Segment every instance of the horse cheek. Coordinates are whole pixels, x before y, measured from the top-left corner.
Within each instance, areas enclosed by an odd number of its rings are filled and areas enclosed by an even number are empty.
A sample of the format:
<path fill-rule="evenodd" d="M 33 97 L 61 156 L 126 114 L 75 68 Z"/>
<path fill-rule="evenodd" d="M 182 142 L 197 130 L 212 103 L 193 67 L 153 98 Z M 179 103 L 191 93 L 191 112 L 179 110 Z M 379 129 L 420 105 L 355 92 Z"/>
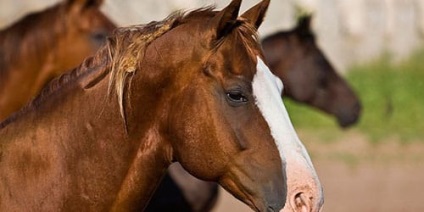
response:
<path fill-rule="evenodd" d="M 216 125 L 216 110 L 211 109 L 215 107 L 213 97 L 209 99 L 209 94 L 199 89 L 194 88 L 183 97 L 180 97 L 174 104 L 172 123 L 174 143 L 175 157 L 189 173 L 203 180 L 213 180 L 218 178 L 223 171 L 225 161 L 215 159 L 217 158 L 229 158 L 217 156 L 218 155 L 225 154 L 222 145 L 215 142 L 218 138 L 218 131 L 212 130 Z"/>

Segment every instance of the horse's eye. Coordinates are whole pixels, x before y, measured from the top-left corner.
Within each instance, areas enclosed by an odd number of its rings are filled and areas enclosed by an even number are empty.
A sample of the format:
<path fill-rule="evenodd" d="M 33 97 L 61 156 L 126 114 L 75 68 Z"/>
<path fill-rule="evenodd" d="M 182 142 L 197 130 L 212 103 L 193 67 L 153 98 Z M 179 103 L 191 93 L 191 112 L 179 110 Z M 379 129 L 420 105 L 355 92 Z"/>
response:
<path fill-rule="evenodd" d="M 100 45 L 104 44 L 104 43 L 106 40 L 107 35 L 108 35 L 106 31 L 100 30 L 95 32 L 94 31 L 91 35 L 91 38 L 92 40 L 95 44 L 100 46 Z"/>
<path fill-rule="evenodd" d="M 242 103 L 246 103 L 248 100 L 246 96 L 240 91 L 230 91 L 226 93 L 228 99 L 233 103 L 238 103 L 238 104 Z"/>
<path fill-rule="evenodd" d="M 104 33 L 93 33 L 92 36 L 93 39 L 98 41 L 102 41 L 105 40 L 106 36 L 106 34 Z"/>

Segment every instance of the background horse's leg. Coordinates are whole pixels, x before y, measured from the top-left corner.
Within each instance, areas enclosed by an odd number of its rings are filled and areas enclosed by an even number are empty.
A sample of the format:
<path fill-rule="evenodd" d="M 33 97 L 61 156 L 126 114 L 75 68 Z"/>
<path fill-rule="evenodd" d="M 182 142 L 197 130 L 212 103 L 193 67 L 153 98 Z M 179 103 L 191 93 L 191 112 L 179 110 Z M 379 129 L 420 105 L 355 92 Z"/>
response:
<path fill-rule="evenodd" d="M 191 175 L 178 163 L 173 163 L 169 168 L 167 174 L 162 181 L 162 182 L 156 191 L 145 211 L 147 212 L 166 211 L 210 211 L 216 204 L 219 191 L 219 186 L 215 183 L 199 180 Z"/>

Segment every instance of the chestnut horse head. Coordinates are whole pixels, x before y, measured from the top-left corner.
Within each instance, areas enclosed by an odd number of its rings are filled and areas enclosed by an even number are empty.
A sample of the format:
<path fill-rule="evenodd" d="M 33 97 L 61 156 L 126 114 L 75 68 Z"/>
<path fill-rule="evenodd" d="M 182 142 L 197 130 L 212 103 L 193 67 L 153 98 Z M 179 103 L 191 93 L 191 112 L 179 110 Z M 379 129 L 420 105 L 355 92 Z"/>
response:
<path fill-rule="evenodd" d="M 325 112 L 336 116 L 340 126 L 345 127 L 349 126 L 357 122 L 360 114 L 361 106 L 360 102 L 356 95 L 343 78 L 335 71 L 333 67 L 316 44 L 314 35 L 310 27 L 311 16 L 300 17 L 297 27 L 290 31 L 279 32 L 264 39 L 262 43 L 266 57 L 274 74 L 281 78 L 285 86 L 284 95 L 298 101 L 315 107 Z"/>
<path fill-rule="evenodd" d="M 264 0 L 238 17 L 241 0 L 233 0 L 227 7 L 220 11 L 201 9 L 185 14 L 175 14 L 162 21 L 117 30 L 106 46 L 76 69 L 51 82 L 33 102 L 0 125 L 0 178 L 0 211 L 32 209 L 42 211 L 68 210 L 73 211 L 130 211 L 145 207 L 169 165 L 177 161 L 191 174 L 203 180 L 216 181 L 235 196 L 257 211 L 277 211 L 284 207 L 287 191 L 285 166 L 293 168 L 289 176 L 305 182 L 302 188 L 294 187 L 298 193 L 287 199 L 303 209 L 308 204 L 319 205 L 322 201 L 321 187 L 306 150 L 295 133 L 281 99 L 282 82 L 267 69 L 255 32 L 262 22 L 270 0 Z M 302 193 L 304 187 L 319 190 L 312 196 Z"/>
<path fill-rule="evenodd" d="M 5 29 L 0 32 L 0 121 L 19 109 L 38 93 L 43 86 L 51 79 L 76 66 L 81 63 L 84 58 L 94 53 L 104 42 L 107 36 L 115 27 L 113 23 L 103 15 L 99 8 L 103 1 L 101 0 L 67 0 L 43 11 L 28 15 L 14 24 Z"/>

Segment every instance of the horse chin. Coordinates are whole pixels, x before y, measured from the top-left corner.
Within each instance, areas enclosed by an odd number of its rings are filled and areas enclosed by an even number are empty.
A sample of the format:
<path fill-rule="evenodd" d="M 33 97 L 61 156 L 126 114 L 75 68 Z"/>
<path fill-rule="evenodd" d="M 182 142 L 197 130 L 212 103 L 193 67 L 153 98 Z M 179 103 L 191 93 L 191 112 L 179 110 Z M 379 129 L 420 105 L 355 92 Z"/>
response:
<path fill-rule="evenodd" d="M 244 203 L 254 211 L 259 212 L 275 212 L 280 210 L 282 208 L 276 207 L 278 208 L 271 207 L 273 206 L 268 206 L 268 204 L 264 201 L 259 198 L 256 198 L 250 195 L 246 195 L 246 194 L 244 191 L 242 197 L 236 196 L 238 194 L 235 194 L 230 190 L 224 187 L 227 190 L 238 199 Z M 284 206 L 283 204 L 282 207 Z"/>
<path fill-rule="evenodd" d="M 220 185 L 232 195 L 244 203 L 252 209 L 252 210 L 257 211 L 258 211 L 258 209 L 255 204 L 252 197 L 246 192 L 236 183 L 231 179 L 223 177 L 219 182 Z"/>
<path fill-rule="evenodd" d="M 273 186 L 261 188 L 250 187 L 245 185 L 239 180 L 236 181 L 232 179 L 228 178 L 222 178 L 219 184 L 225 189 L 229 192 L 235 197 L 244 203 L 252 209 L 252 210 L 260 212 L 265 212 L 280 211 L 284 206 L 285 202 L 285 198 L 281 196 L 278 192 L 276 193 L 274 188 L 279 186 Z M 251 185 L 248 182 L 247 185 Z"/>
<path fill-rule="evenodd" d="M 342 116 L 338 116 L 337 118 L 337 122 L 339 125 L 341 127 L 345 129 L 354 125 L 358 120 L 359 116 L 348 116 L 350 117 Z"/>
<path fill-rule="evenodd" d="M 281 208 L 277 207 L 270 206 L 264 203 L 262 203 L 259 201 L 255 201 L 250 205 L 248 204 L 249 207 L 253 210 L 259 212 L 276 212 L 282 210 Z"/>

